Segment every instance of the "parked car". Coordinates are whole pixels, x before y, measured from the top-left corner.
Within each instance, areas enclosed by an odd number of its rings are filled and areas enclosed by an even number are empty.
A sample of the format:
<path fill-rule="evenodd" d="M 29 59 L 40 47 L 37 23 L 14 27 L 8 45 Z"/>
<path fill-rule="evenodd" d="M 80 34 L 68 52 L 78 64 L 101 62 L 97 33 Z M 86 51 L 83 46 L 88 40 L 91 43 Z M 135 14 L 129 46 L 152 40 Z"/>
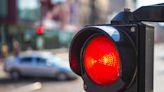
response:
<path fill-rule="evenodd" d="M 68 62 L 64 61 L 63 61 L 58 57 L 55 56 L 50 53 L 46 52 L 37 52 L 31 51 L 33 52 L 28 52 L 22 53 L 17 57 L 11 57 L 7 58 L 5 63 L 4 66 L 4 70 L 9 73 L 9 74 L 12 78 L 16 79 L 22 76 L 39 77 L 50 77 L 55 78 L 59 80 L 72 79 L 76 79 L 76 75 L 72 72 L 69 66 Z"/>

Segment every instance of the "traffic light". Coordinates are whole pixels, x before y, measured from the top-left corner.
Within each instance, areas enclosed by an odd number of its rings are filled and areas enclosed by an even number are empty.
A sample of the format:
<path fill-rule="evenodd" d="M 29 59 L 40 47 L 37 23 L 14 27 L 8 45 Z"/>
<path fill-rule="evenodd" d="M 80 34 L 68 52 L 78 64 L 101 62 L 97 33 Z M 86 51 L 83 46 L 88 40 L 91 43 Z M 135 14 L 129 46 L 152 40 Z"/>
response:
<path fill-rule="evenodd" d="M 44 30 L 42 26 L 38 26 L 36 30 L 36 31 L 38 35 L 42 35 L 44 32 Z"/>
<path fill-rule="evenodd" d="M 111 24 L 88 25 L 79 31 L 74 37 L 71 44 L 69 54 L 69 58 L 71 69 L 84 80 L 84 87 L 85 91 L 90 92 L 153 92 L 153 59 L 154 37 L 154 27 L 149 26 L 141 22 L 144 21 L 159 22 L 164 21 L 164 8 L 163 4 L 156 4 L 158 5 L 146 6 L 142 7 L 133 12 L 130 12 L 129 9 L 126 9 L 122 12 L 121 12 L 112 19 Z"/>

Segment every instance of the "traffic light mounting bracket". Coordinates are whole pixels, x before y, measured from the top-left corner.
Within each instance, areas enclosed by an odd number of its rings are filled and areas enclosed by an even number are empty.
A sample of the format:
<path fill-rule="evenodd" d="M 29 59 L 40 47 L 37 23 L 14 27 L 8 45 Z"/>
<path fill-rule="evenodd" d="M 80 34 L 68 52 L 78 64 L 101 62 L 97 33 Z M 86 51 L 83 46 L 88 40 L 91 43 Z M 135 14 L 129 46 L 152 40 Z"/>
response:
<path fill-rule="evenodd" d="M 164 11 L 163 13 L 164 9 L 164 3 L 160 4 L 157 4 L 148 6 L 144 6 L 132 12 L 131 13 L 130 9 L 124 9 L 124 11 L 119 13 L 120 14 L 118 14 L 112 19 L 111 24 L 124 24 L 135 23 L 144 21 L 153 22 L 164 22 Z"/>

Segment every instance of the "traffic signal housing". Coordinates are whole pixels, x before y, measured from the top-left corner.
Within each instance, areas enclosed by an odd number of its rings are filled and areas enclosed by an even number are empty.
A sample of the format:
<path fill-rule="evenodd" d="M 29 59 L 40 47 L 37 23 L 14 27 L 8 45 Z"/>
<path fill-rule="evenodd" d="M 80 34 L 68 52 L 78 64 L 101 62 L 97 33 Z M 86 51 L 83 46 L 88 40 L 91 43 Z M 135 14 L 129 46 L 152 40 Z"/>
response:
<path fill-rule="evenodd" d="M 87 92 L 141 92 L 145 92 L 153 90 L 153 79 L 152 74 L 153 76 L 153 40 L 154 42 L 153 35 L 153 27 L 149 27 L 141 23 L 137 24 L 119 25 L 104 25 L 88 26 L 79 31 L 74 38 L 71 45 L 70 50 L 70 65 L 73 71 L 77 74 L 81 76 L 84 81 L 84 88 Z M 142 91 L 139 91 L 139 89 L 142 89 Z M 147 89 L 144 88 L 147 87 Z M 148 29 L 150 30 L 145 30 Z"/>
<path fill-rule="evenodd" d="M 83 79 L 85 91 L 90 92 L 153 92 L 153 73 L 154 41 L 154 27 L 146 25 L 141 21 L 160 22 L 164 22 L 164 13 L 161 11 L 164 11 L 164 4 L 156 4 L 158 5 L 146 6 L 142 7 L 133 12 L 130 12 L 129 9 L 126 9 L 122 12 L 121 12 L 112 19 L 111 24 L 88 25 L 83 28 L 75 35 L 73 39 L 70 47 L 69 56 L 70 66 L 73 72 L 80 76 Z"/>

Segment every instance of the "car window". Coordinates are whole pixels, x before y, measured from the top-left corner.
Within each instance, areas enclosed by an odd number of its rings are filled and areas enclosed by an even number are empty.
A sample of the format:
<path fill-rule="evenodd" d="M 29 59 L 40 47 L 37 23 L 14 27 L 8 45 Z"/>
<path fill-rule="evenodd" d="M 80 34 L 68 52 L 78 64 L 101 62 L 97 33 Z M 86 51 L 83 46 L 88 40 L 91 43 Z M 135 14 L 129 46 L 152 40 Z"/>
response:
<path fill-rule="evenodd" d="M 46 59 L 37 57 L 36 59 L 36 63 L 40 65 L 46 65 Z"/>
<path fill-rule="evenodd" d="M 32 58 L 30 57 L 25 57 L 20 59 L 20 63 L 32 63 Z"/>

